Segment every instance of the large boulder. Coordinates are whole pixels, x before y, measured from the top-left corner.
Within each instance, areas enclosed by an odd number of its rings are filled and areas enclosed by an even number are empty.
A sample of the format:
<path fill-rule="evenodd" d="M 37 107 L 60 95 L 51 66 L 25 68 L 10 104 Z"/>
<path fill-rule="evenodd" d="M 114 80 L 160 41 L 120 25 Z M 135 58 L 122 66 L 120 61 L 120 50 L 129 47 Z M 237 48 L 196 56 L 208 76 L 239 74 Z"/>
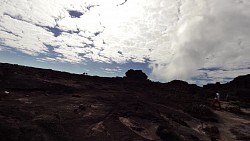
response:
<path fill-rule="evenodd" d="M 147 76 L 142 70 L 135 70 L 131 69 L 129 70 L 124 74 L 126 74 L 126 78 L 132 79 L 135 80 L 147 80 L 148 77 Z"/>

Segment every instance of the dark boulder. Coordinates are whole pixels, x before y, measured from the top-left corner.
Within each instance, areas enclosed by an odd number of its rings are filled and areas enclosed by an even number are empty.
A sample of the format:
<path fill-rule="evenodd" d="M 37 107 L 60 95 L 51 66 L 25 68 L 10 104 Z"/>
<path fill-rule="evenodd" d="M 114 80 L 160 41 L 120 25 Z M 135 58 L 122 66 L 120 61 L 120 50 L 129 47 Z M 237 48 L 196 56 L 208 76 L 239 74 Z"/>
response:
<path fill-rule="evenodd" d="M 127 78 L 135 80 L 147 80 L 148 76 L 141 70 L 135 70 L 131 69 L 129 70 L 124 74 L 126 74 L 126 78 Z"/>

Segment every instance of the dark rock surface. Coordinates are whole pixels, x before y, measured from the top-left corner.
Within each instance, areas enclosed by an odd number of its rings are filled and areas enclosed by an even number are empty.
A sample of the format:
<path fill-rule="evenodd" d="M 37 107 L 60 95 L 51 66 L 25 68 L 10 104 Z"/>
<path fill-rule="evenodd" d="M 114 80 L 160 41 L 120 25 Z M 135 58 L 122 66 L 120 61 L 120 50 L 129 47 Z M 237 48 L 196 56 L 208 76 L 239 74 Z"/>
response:
<path fill-rule="evenodd" d="M 210 108 L 207 99 L 214 89 L 206 88 L 202 88 L 195 85 L 191 85 L 183 81 L 178 80 L 167 83 L 162 83 L 152 82 L 148 80 L 146 74 L 141 71 L 128 70 L 125 78 L 107 78 L 103 77 L 73 74 L 45 69 L 41 69 L 0 63 L 0 141 L 6 141 L 88 141 L 173 141 L 191 141 L 195 140 L 200 141 L 209 141 L 212 137 L 218 139 L 219 132 L 215 131 L 216 125 L 211 126 L 211 130 L 207 125 L 206 133 L 198 129 L 202 123 L 217 124 L 218 118 Z M 240 128 L 237 130 L 232 130 L 235 134 L 239 134 Z M 243 137 L 248 137 L 246 132 Z M 228 85 L 222 87 L 229 87 Z"/>

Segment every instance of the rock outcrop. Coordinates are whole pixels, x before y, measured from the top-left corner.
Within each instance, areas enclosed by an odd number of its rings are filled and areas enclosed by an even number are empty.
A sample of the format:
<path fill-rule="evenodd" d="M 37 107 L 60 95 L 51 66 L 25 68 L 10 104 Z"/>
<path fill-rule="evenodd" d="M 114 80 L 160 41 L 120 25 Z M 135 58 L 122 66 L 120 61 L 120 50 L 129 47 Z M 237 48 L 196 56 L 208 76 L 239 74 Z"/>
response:
<path fill-rule="evenodd" d="M 129 70 L 125 73 L 126 77 L 126 78 L 134 80 L 147 80 L 148 77 L 147 76 L 142 70 L 135 70 L 131 69 Z"/>

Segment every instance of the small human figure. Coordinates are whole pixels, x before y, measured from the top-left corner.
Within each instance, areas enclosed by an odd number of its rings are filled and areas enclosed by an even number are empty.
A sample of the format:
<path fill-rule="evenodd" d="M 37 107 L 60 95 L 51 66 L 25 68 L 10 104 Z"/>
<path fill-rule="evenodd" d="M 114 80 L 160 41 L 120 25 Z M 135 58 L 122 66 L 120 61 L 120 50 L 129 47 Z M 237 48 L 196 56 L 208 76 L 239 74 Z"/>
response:
<path fill-rule="evenodd" d="M 216 93 L 216 97 L 215 95 L 212 105 L 213 107 L 217 107 L 216 106 L 217 103 L 220 110 L 221 110 L 220 98 L 220 94 L 218 93 Z"/>
<path fill-rule="evenodd" d="M 218 93 L 216 93 L 217 100 L 220 101 L 220 94 Z"/>

